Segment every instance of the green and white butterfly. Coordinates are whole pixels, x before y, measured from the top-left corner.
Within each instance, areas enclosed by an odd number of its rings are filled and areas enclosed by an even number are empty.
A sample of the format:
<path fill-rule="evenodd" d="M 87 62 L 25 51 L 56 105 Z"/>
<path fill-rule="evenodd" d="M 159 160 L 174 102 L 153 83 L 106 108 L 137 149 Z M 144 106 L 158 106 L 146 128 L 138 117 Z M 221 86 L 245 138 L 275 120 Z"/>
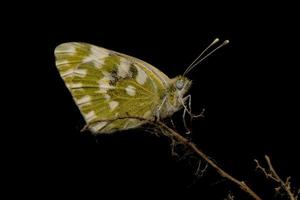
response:
<path fill-rule="evenodd" d="M 217 41 L 216 39 L 187 69 L 184 74 L 171 79 L 162 72 L 153 66 L 137 58 L 86 43 L 71 42 L 61 44 L 55 48 L 56 66 L 67 87 L 71 93 L 85 120 L 88 128 L 93 134 L 109 133 L 138 127 L 146 122 L 129 117 L 131 116 L 140 117 L 147 120 L 162 119 L 171 116 L 177 111 L 184 107 L 184 111 L 190 113 L 190 111 L 185 104 L 190 99 L 189 95 L 185 96 L 191 85 L 191 80 L 183 76 L 200 62 L 194 63 L 209 47 Z M 203 57 L 200 61 L 209 55 Z"/>

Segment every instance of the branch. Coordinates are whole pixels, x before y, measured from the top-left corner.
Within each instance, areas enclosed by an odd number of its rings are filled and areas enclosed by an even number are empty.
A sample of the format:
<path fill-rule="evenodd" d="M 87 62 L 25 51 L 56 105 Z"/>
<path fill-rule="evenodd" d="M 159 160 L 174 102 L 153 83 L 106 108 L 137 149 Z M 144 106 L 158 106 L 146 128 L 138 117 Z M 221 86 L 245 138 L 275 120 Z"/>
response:
<path fill-rule="evenodd" d="M 175 139 L 185 145 L 191 149 L 199 156 L 203 159 L 212 167 L 216 170 L 218 174 L 230 181 L 232 182 L 254 199 L 257 200 L 263 200 L 243 181 L 241 181 L 235 178 L 220 167 L 213 161 L 200 149 L 192 142 L 181 135 L 172 129 L 162 122 L 160 121 L 155 121 L 147 119 L 140 117 L 128 116 L 124 116 L 126 117 L 119 117 L 114 119 L 106 120 L 99 120 L 95 122 L 94 123 L 106 121 L 106 122 L 110 122 L 116 120 L 127 119 L 129 118 L 147 122 L 148 123 L 158 127 L 167 131 L 168 132 L 166 135 Z M 88 125 L 84 127 L 88 127 Z"/>
<path fill-rule="evenodd" d="M 276 191 L 279 191 L 281 187 L 285 192 L 286 192 L 289 197 L 290 200 L 297 200 L 300 192 L 300 189 L 298 190 L 296 194 L 293 194 L 291 187 L 291 183 L 290 181 L 291 177 L 287 177 L 286 181 L 283 181 L 277 173 L 272 164 L 270 159 L 266 154 L 265 157 L 269 169 L 268 170 L 269 172 L 263 167 L 259 164 L 258 160 L 255 159 L 254 161 L 255 161 L 257 165 L 256 168 L 262 171 L 264 175 L 265 175 L 267 179 L 271 179 L 280 185 L 278 188 L 275 188 Z"/>
<path fill-rule="evenodd" d="M 245 192 L 253 198 L 253 199 L 258 200 L 262 200 L 244 181 L 240 181 L 232 176 L 228 173 L 225 171 L 214 162 L 200 149 L 193 143 L 176 132 L 167 126 L 163 123 L 159 121 L 157 123 L 171 133 L 171 135 L 175 137 L 176 139 L 192 149 L 192 150 L 202 158 L 212 167 L 216 170 L 218 174 L 232 182 L 238 186 Z"/>

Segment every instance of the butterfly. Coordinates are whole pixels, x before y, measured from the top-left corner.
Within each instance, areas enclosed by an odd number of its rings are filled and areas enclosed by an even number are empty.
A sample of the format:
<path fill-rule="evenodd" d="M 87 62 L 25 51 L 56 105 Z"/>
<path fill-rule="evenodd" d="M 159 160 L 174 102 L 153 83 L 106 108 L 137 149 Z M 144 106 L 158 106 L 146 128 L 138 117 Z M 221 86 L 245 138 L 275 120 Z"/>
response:
<path fill-rule="evenodd" d="M 161 71 L 152 65 L 137 58 L 121 53 L 86 43 L 74 42 L 69 42 L 58 45 L 55 49 L 56 66 L 60 74 L 85 120 L 86 126 L 93 134 L 110 133 L 135 128 L 147 122 L 142 120 L 136 119 L 130 116 L 138 117 L 149 120 L 162 119 L 172 116 L 174 113 L 183 108 L 185 112 L 191 112 L 185 102 L 190 102 L 191 97 L 187 93 L 191 86 L 192 81 L 185 76 L 199 61 L 195 63 L 205 51 L 189 66 L 183 75 L 176 76 L 175 78 L 170 78 Z M 212 44 L 208 47 L 217 42 L 217 38 Z"/>

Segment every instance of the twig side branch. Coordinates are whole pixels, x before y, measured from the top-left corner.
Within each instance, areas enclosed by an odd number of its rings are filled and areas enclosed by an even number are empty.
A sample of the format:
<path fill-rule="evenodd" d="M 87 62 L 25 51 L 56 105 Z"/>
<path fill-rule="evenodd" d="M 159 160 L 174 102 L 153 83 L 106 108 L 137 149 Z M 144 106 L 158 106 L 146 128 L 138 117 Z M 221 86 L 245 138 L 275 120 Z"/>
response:
<path fill-rule="evenodd" d="M 276 190 L 277 192 L 281 189 L 283 189 L 286 193 L 288 196 L 290 200 L 298 200 L 299 192 L 300 194 L 300 188 L 295 195 L 292 191 L 291 184 L 291 177 L 287 177 L 286 180 L 287 181 L 283 181 L 277 173 L 273 166 L 269 157 L 270 156 L 265 155 L 265 159 L 267 163 L 268 166 L 268 170 L 261 166 L 258 160 L 255 159 L 254 161 L 255 161 L 257 166 L 255 167 L 260 170 L 261 170 L 267 179 L 270 179 L 274 181 L 278 184 L 279 184 L 279 187 L 275 188 L 275 192 Z"/>

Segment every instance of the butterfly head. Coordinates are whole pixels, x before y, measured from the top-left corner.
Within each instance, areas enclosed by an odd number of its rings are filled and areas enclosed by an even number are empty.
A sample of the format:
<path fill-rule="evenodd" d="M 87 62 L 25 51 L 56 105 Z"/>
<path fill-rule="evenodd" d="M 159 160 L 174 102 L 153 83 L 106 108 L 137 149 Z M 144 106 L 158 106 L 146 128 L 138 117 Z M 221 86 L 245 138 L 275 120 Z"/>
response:
<path fill-rule="evenodd" d="M 165 97 L 167 101 L 166 105 L 166 109 L 167 111 L 166 115 L 169 116 L 183 107 L 183 102 L 185 98 L 184 98 L 187 93 L 191 87 L 192 81 L 185 77 L 181 75 L 178 76 L 174 77 L 171 81 L 167 91 L 167 95 L 163 97 Z M 162 116 L 164 116 L 163 113 Z"/>
<path fill-rule="evenodd" d="M 178 95 L 178 97 L 179 97 L 183 98 L 186 93 L 187 93 L 191 86 L 192 81 L 185 77 L 180 75 L 180 76 L 175 77 L 174 80 L 174 88 L 175 88 Z"/>

